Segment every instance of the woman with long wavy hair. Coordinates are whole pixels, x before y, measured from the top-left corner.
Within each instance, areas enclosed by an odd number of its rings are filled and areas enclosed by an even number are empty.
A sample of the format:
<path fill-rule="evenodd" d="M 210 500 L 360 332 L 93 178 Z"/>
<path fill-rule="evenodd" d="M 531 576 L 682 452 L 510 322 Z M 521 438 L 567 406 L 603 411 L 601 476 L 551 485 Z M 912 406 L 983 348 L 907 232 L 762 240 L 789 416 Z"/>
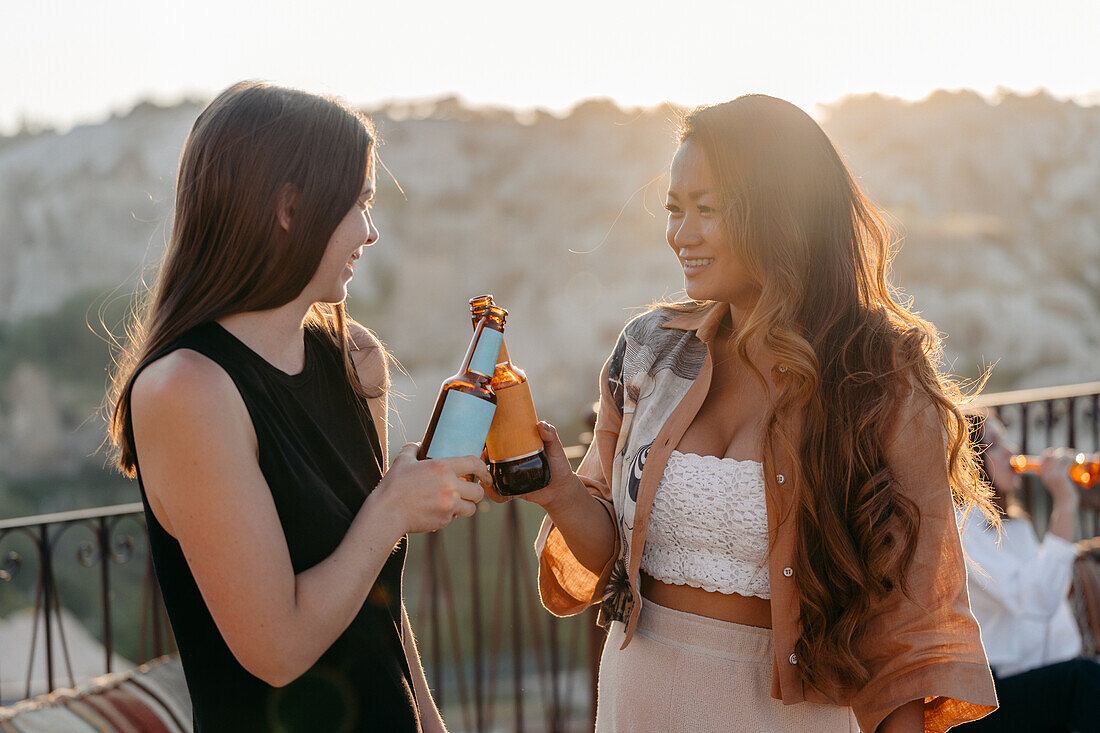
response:
<path fill-rule="evenodd" d="M 940 731 L 993 710 L 997 703 L 975 620 L 970 612 L 953 500 L 989 511 L 987 489 L 978 479 L 956 386 L 937 371 L 941 353 L 936 331 L 898 299 L 888 282 L 891 234 L 819 126 L 797 107 L 772 97 L 751 95 L 690 112 L 683 120 L 667 193 L 667 240 L 683 271 L 689 302 L 656 306 L 627 324 L 602 372 L 595 438 L 576 475 L 570 471 L 552 426 L 541 426 L 555 473 L 551 486 L 526 496 L 548 512 L 537 542 L 541 601 L 553 614 L 571 615 L 595 604 L 610 627 L 600 667 L 597 731 L 726 731 L 789 730 Z"/>
<path fill-rule="evenodd" d="M 180 159 L 171 237 L 156 279 L 112 378 L 110 434 L 118 467 L 139 480 L 155 568 L 191 695 L 195 731 L 443 731 L 443 724 L 429 693 L 402 600 L 401 581 L 408 533 L 438 530 L 460 515 L 471 516 L 483 491 L 463 475 L 490 481 L 485 465 L 474 457 L 415 461 L 416 444 L 407 444 L 386 471 L 387 354 L 375 336 L 345 315 L 347 285 L 378 233 L 371 220 L 375 136 L 369 120 L 336 100 L 259 83 L 240 83 L 219 94 L 196 119 Z"/>

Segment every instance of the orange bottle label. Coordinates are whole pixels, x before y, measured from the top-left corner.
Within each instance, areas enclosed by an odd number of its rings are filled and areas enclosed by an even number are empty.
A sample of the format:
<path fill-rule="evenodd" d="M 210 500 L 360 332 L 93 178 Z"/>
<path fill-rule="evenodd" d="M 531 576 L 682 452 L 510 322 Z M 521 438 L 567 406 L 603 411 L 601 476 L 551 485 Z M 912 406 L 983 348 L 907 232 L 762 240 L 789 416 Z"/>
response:
<path fill-rule="evenodd" d="M 538 419 L 534 407 L 528 382 L 524 381 L 497 391 L 497 406 L 486 442 L 488 456 L 491 461 L 508 461 L 535 453 L 545 448 L 537 430 Z"/>

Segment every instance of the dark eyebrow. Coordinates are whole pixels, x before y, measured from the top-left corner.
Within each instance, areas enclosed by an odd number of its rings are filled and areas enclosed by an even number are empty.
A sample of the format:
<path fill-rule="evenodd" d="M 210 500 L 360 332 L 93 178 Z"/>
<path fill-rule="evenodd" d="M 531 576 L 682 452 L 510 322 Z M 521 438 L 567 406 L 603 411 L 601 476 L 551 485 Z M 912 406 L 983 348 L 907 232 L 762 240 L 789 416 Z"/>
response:
<path fill-rule="evenodd" d="M 700 189 L 690 192 L 688 195 L 689 200 L 696 201 L 711 192 L 707 189 Z M 679 196 L 673 191 L 669 189 L 668 196 L 670 198 L 679 200 Z"/>

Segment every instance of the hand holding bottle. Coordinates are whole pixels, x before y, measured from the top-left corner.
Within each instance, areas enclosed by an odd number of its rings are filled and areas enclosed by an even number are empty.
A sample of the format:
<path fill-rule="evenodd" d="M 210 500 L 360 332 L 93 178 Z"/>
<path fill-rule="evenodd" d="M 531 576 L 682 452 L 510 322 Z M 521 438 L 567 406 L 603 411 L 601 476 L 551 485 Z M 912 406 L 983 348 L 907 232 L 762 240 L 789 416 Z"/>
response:
<path fill-rule="evenodd" d="M 537 425 L 550 471 L 550 482 L 543 488 L 518 495 L 518 497 L 539 505 L 548 512 L 556 505 L 561 505 L 588 498 L 588 493 L 583 484 L 573 471 L 565 452 L 555 427 L 546 421 L 540 421 Z M 501 503 L 515 497 L 501 495 L 492 487 L 486 487 L 485 495 L 493 501 Z"/>
<path fill-rule="evenodd" d="M 1041 469 L 1041 481 L 1051 496 L 1054 505 L 1061 505 L 1071 509 L 1075 509 L 1079 500 L 1078 487 L 1071 478 L 1070 473 L 1071 467 L 1077 464 L 1077 453 L 1067 448 L 1048 448 L 1042 456 Z"/>
<path fill-rule="evenodd" d="M 380 510 L 394 517 L 404 534 L 435 531 L 446 526 L 458 516 L 472 516 L 476 511 L 476 505 L 484 496 L 483 487 L 462 477 L 473 476 L 484 485 L 492 483 L 486 464 L 473 456 L 417 460 L 418 443 L 408 443 L 402 449 L 371 495 L 371 500 L 378 503 Z"/>
<path fill-rule="evenodd" d="M 542 488 L 524 494 L 519 497 L 538 505 L 544 509 L 579 562 L 597 575 L 609 562 L 616 546 L 616 532 L 613 518 L 606 503 L 594 496 L 572 469 L 556 430 L 551 424 L 541 420 L 537 425 L 550 468 L 551 478 L 549 484 Z"/>

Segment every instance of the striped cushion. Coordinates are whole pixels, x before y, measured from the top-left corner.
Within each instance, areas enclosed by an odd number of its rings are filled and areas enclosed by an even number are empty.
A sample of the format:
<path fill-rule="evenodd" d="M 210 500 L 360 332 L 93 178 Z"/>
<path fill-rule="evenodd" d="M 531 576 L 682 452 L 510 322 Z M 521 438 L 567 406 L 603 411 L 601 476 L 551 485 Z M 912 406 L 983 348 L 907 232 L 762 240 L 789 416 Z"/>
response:
<path fill-rule="evenodd" d="M 7 707 L 0 707 L 0 732 L 12 733 L 190 733 L 192 729 L 191 706 L 181 665 L 177 656 L 161 658 L 130 671 L 102 676 L 75 689 L 63 689 Z"/>

